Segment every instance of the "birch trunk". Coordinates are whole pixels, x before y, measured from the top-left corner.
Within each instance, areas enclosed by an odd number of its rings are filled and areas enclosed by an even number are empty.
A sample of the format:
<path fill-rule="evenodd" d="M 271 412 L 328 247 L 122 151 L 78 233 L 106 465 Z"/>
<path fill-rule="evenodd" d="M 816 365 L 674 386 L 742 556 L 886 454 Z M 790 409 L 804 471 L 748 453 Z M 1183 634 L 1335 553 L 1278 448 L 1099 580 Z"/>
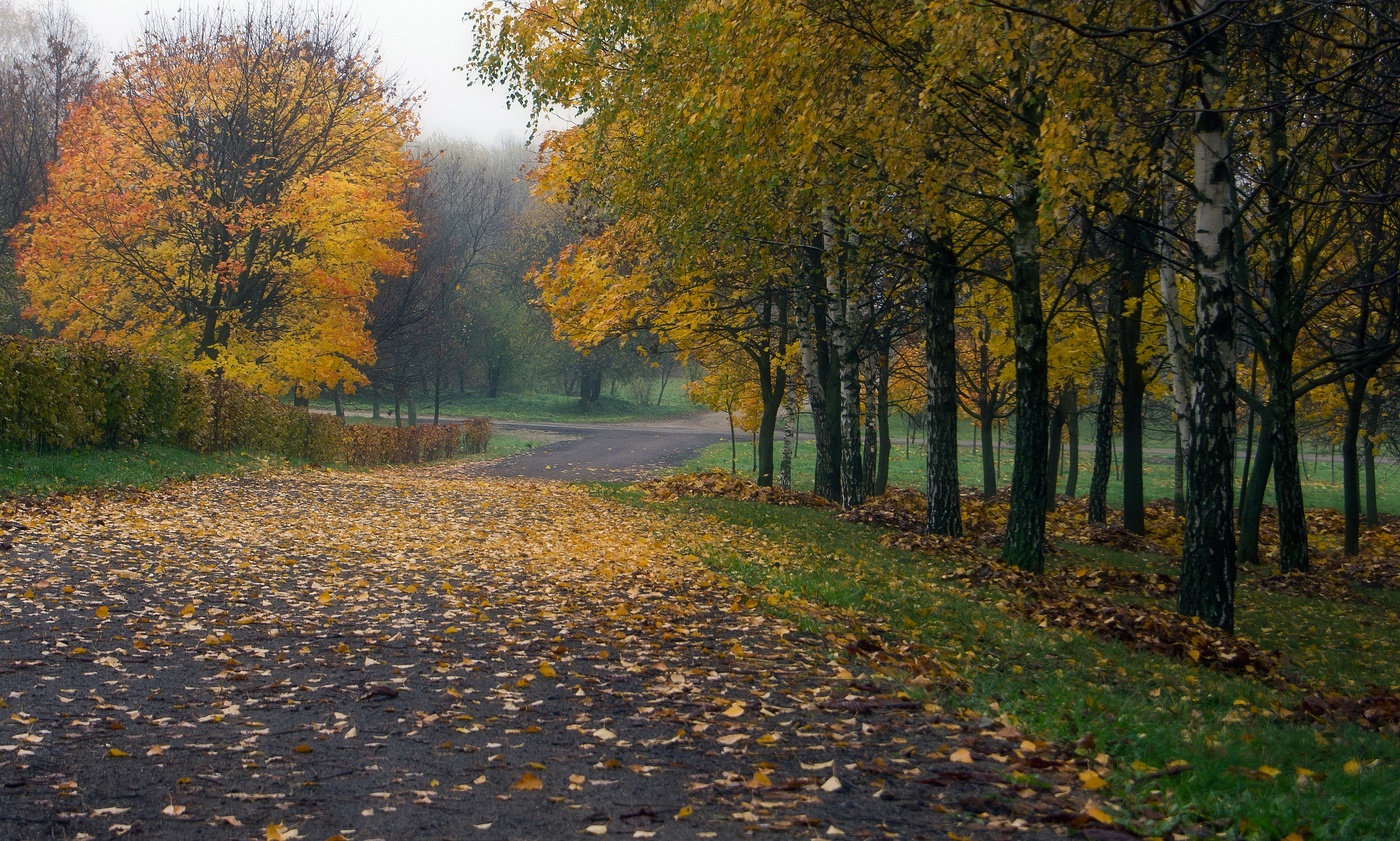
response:
<path fill-rule="evenodd" d="M 1198 101 L 1194 127 L 1194 183 L 1197 200 L 1196 227 L 1193 255 L 1197 284 L 1195 339 L 1191 357 L 1191 392 L 1186 472 L 1187 504 L 1178 608 L 1183 614 L 1196 616 L 1225 631 L 1233 631 L 1236 554 L 1233 513 L 1235 288 L 1232 273 L 1237 246 L 1237 223 L 1233 199 L 1230 149 L 1225 116 L 1220 109 L 1227 84 L 1224 32 L 1212 28 L 1197 39 L 1199 63 Z M 1208 0 L 1196 0 L 1197 13 L 1205 15 L 1212 7 Z M 1216 23 L 1208 17 L 1203 25 L 1210 27 Z"/>
<path fill-rule="evenodd" d="M 828 207 L 823 214 L 824 262 L 832 348 L 839 385 L 838 411 L 840 436 L 840 501 L 843 507 L 851 507 L 864 502 L 864 486 L 862 468 L 861 427 L 860 353 L 851 325 L 853 303 L 848 281 L 848 248 L 842 227 L 833 212 Z"/>

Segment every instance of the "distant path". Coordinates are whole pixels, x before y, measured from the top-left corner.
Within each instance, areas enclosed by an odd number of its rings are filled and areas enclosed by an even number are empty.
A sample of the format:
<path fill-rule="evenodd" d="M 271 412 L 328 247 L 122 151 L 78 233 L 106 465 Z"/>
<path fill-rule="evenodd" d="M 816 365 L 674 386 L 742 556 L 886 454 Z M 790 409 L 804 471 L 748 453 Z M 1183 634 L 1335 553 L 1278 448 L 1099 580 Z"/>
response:
<path fill-rule="evenodd" d="M 540 431 L 568 437 L 485 464 L 480 468 L 484 475 L 514 478 L 553 479 L 568 481 L 606 481 L 633 480 L 653 475 L 661 469 L 680 465 L 708 445 L 726 440 L 728 433 L 727 419 L 721 414 L 704 414 L 665 421 L 612 424 L 571 424 L 512 421 L 493 421 L 493 427 L 503 431 Z"/>
<path fill-rule="evenodd" d="M 571 481 L 630 481 L 655 475 L 660 469 L 681 465 L 708 445 L 727 440 L 729 433 L 727 416 L 717 413 L 701 413 L 667 420 L 612 423 L 566 423 L 535 421 L 491 420 L 495 430 L 545 433 L 549 440 L 528 450 L 472 468 L 473 475 Z M 345 414 L 355 417 L 369 417 L 369 412 L 348 409 Z M 441 416 L 443 422 L 461 421 L 461 417 Z"/>

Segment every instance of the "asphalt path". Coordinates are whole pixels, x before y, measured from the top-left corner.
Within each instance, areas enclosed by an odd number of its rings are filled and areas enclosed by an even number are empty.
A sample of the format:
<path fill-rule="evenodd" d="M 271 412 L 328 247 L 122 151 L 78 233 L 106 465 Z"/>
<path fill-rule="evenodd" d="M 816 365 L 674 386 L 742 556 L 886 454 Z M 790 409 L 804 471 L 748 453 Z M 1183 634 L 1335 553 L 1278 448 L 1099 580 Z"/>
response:
<path fill-rule="evenodd" d="M 567 481 L 630 481 L 653 475 L 661 469 L 680 465 L 708 445 L 726 440 L 728 435 L 727 421 L 723 415 L 698 415 L 693 417 L 661 422 L 629 424 L 569 424 L 534 422 L 493 421 L 494 428 L 503 432 L 540 432 L 557 439 L 482 466 L 483 475 L 511 478 L 552 479 Z"/>

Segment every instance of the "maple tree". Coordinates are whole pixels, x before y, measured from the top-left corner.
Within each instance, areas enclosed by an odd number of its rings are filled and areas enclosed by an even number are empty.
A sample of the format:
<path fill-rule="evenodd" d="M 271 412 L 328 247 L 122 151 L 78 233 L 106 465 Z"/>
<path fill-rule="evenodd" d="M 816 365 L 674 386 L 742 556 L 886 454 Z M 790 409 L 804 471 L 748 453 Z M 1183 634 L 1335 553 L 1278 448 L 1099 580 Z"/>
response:
<path fill-rule="evenodd" d="M 188 14 L 146 30 L 134 50 L 116 57 L 116 69 L 64 123 L 49 194 L 16 233 L 19 264 L 34 316 L 46 329 L 156 351 L 274 392 L 291 387 L 314 393 L 322 383 L 352 385 L 364 380 L 354 365 L 374 358 L 365 316 L 380 276 L 407 273 L 412 259 L 401 244 L 412 223 L 400 199 L 418 168 L 404 147 L 415 131 L 412 98 L 399 93 L 345 19 L 268 8 L 236 18 L 226 13 Z"/>

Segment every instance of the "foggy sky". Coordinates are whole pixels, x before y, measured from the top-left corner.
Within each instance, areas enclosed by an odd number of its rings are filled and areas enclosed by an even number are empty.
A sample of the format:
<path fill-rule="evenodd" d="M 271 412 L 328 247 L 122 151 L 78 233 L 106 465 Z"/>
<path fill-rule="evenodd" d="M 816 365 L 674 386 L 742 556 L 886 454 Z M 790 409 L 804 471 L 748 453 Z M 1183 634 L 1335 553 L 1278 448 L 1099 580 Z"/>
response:
<path fill-rule="evenodd" d="M 426 92 L 419 112 L 422 134 L 426 137 L 439 133 L 451 138 L 471 139 L 490 146 L 508 137 L 523 144 L 527 131 L 527 113 L 517 106 L 507 111 L 504 91 L 468 86 L 465 72 L 453 70 L 465 63 L 470 51 L 470 29 L 462 14 L 480 0 L 343 0 L 322 6 L 349 11 L 359 19 L 361 33 L 372 34 L 379 43 L 385 75 L 397 73 L 409 88 Z M 173 16 L 183 7 L 215 8 L 218 2 L 154 2 L 150 0 L 67 0 L 74 14 L 85 22 L 101 46 L 103 58 L 132 46 L 142 27 L 144 14 Z M 250 0 L 226 0 L 221 5 L 237 14 L 250 4 Z"/>

